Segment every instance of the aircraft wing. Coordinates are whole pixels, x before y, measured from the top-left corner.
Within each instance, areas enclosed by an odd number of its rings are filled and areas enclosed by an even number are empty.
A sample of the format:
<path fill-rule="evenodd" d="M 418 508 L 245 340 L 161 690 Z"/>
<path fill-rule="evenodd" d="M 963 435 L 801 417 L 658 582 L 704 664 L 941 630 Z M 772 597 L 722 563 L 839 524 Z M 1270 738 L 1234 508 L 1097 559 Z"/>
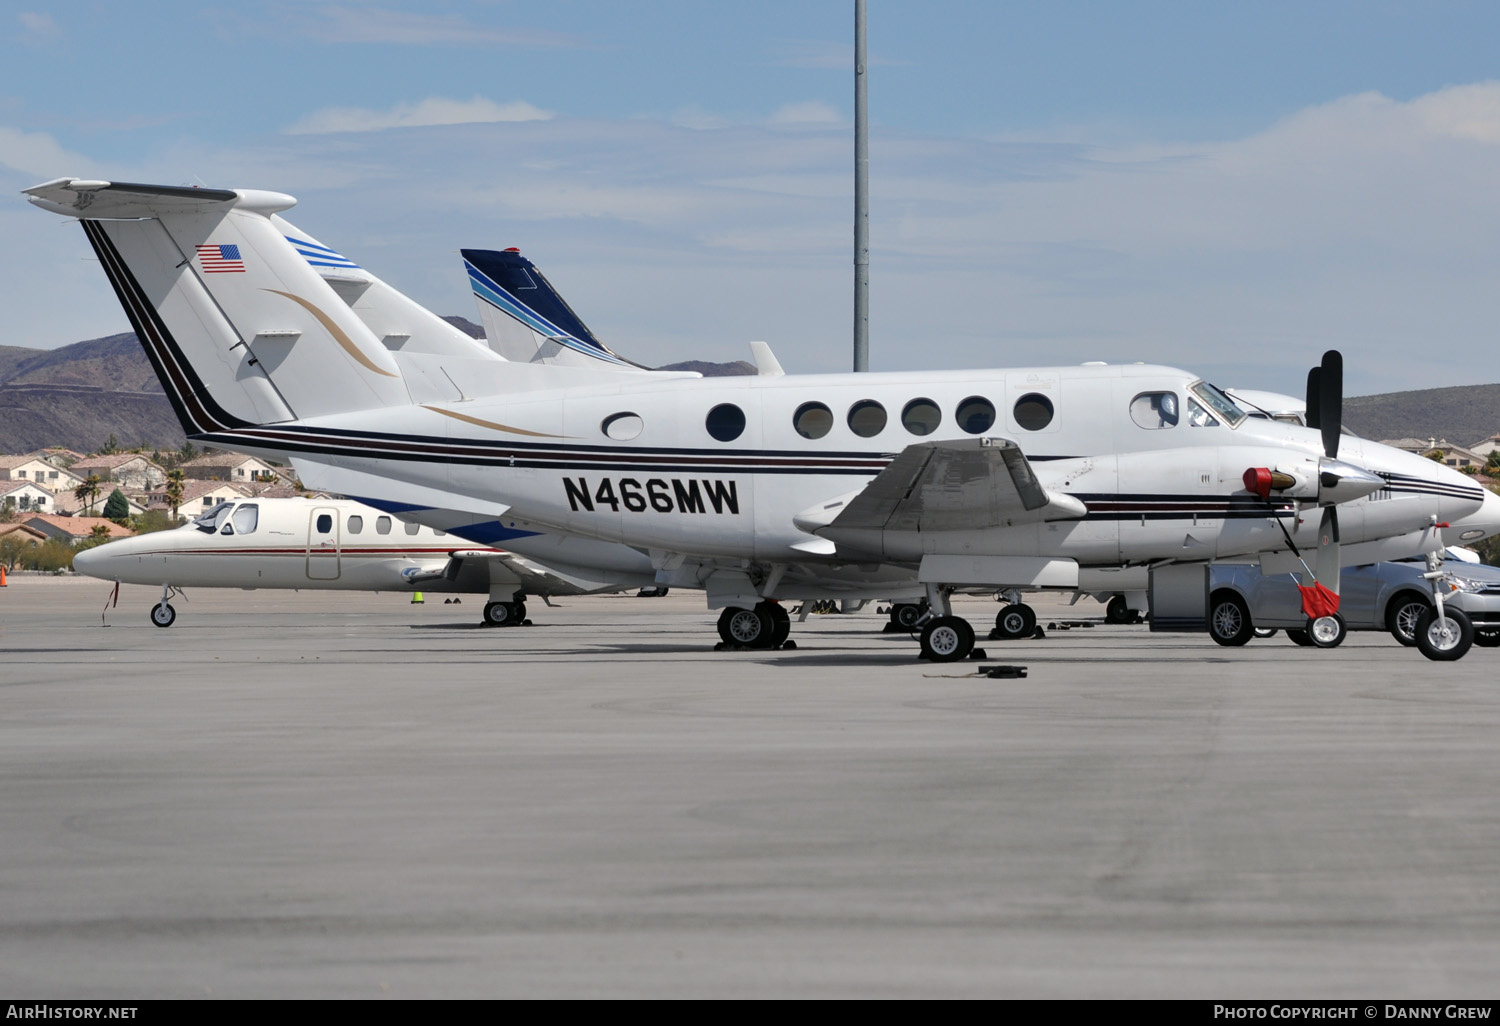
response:
<path fill-rule="evenodd" d="M 1082 518 L 1087 512 L 1082 502 L 1068 494 L 1044 490 L 1017 443 L 1005 438 L 974 438 L 918 443 L 908 446 L 860 492 L 802 512 L 794 520 L 802 530 L 834 536 L 845 530 L 938 531 L 991 528 L 1020 522 Z"/>
<path fill-rule="evenodd" d="M 530 594 L 541 596 L 579 595 L 607 591 L 623 590 L 622 586 L 611 582 L 586 579 L 555 570 L 505 551 L 490 549 L 475 550 L 456 550 L 452 552 L 448 563 L 439 575 L 456 582 L 462 574 L 487 573 L 490 585 L 501 584 L 514 585 Z"/>

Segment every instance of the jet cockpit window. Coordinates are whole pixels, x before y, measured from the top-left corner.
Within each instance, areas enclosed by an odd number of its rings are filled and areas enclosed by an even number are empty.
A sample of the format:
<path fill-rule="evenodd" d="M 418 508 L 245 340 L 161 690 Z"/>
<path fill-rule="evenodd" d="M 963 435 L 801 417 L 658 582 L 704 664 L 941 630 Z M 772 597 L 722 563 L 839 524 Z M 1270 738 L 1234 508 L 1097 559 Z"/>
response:
<path fill-rule="evenodd" d="M 1213 427 L 1220 426 L 1220 422 L 1216 419 L 1195 400 L 1190 398 L 1188 402 L 1188 422 L 1191 427 Z"/>
<path fill-rule="evenodd" d="M 1188 387 L 1212 413 L 1232 428 L 1237 427 L 1248 415 L 1219 389 L 1206 381 L 1200 380 Z"/>
<path fill-rule="evenodd" d="M 1178 398 L 1175 393 L 1167 391 L 1143 393 L 1135 397 L 1130 406 L 1130 414 L 1133 421 L 1140 427 L 1153 430 L 1175 427 L 1179 420 Z"/>
<path fill-rule="evenodd" d="M 347 522 L 347 530 L 349 534 L 354 535 L 361 533 L 363 526 L 363 517 L 359 515 L 349 515 Z"/>
<path fill-rule="evenodd" d="M 252 534 L 258 526 L 258 506 L 254 504 L 242 504 L 235 509 L 232 518 L 233 532 L 225 532 L 243 535 Z"/>
<path fill-rule="evenodd" d="M 993 426 L 996 416 L 996 410 L 992 403 L 983 397 L 975 396 L 965 399 L 958 407 L 955 415 L 957 423 L 967 434 L 982 434 Z"/>
<path fill-rule="evenodd" d="M 380 516 L 376 522 L 376 530 L 378 535 L 387 535 L 391 533 L 392 527 L 392 519 L 388 516 Z"/>
<path fill-rule="evenodd" d="M 930 434 L 937 429 L 941 422 L 941 410 L 931 399 L 919 398 L 911 401 L 904 407 L 902 415 L 903 426 L 912 434 L 922 436 Z"/>
<path fill-rule="evenodd" d="M 824 438 L 832 428 L 834 421 L 833 415 L 829 407 L 820 402 L 807 402 L 798 407 L 793 418 L 794 428 L 800 436 L 810 439 Z"/>
<path fill-rule="evenodd" d="M 215 533 L 219 526 L 220 517 L 229 512 L 232 505 L 228 502 L 221 502 L 204 511 L 192 521 L 193 526 L 208 533 Z"/>
<path fill-rule="evenodd" d="M 872 400 L 862 400 L 852 405 L 848 413 L 847 419 L 850 429 L 859 437 L 868 438 L 879 434 L 886 427 L 887 417 L 885 409 L 879 402 Z"/>

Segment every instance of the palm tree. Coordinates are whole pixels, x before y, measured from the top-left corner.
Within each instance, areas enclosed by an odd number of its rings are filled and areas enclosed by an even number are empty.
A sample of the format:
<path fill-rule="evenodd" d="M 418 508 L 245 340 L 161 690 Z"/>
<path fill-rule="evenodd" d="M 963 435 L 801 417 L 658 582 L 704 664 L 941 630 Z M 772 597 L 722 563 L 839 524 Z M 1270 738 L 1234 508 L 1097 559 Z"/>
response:
<path fill-rule="evenodd" d="M 85 481 L 75 488 L 74 493 L 75 499 L 84 503 L 88 515 L 93 515 L 93 506 L 101 492 L 101 479 L 96 475 L 91 474 Z"/>
<path fill-rule="evenodd" d="M 1500 476 L 1500 448 L 1491 451 L 1484 466 L 1483 471 L 1487 476 Z"/>
<path fill-rule="evenodd" d="M 175 468 L 168 472 L 165 490 L 165 498 L 171 509 L 173 524 L 178 521 L 178 509 L 183 499 L 185 475 L 181 468 Z"/>

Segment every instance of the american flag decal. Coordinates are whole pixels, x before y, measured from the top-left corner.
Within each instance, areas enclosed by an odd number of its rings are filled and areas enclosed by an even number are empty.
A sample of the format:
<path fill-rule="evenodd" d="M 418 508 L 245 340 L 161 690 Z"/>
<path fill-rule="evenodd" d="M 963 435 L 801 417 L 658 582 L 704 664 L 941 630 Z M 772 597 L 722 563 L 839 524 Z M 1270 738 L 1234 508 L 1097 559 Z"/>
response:
<path fill-rule="evenodd" d="M 196 250 L 204 273 L 222 273 L 245 272 L 245 267 L 238 246 L 233 244 L 224 244 L 220 245 L 197 245 Z"/>

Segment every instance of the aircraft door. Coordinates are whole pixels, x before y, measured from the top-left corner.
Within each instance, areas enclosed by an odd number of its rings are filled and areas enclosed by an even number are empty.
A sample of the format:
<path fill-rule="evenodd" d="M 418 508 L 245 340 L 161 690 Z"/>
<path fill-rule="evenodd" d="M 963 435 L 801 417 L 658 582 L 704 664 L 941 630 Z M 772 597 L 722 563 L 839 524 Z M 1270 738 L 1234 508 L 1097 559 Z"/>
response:
<path fill-rule="evenodd" d="M 310 580 L 336 580 L 340 575 L 339 512 L 332 508 L 315 508 L 310 511 L 306 557 L 306 574 Z"/>

